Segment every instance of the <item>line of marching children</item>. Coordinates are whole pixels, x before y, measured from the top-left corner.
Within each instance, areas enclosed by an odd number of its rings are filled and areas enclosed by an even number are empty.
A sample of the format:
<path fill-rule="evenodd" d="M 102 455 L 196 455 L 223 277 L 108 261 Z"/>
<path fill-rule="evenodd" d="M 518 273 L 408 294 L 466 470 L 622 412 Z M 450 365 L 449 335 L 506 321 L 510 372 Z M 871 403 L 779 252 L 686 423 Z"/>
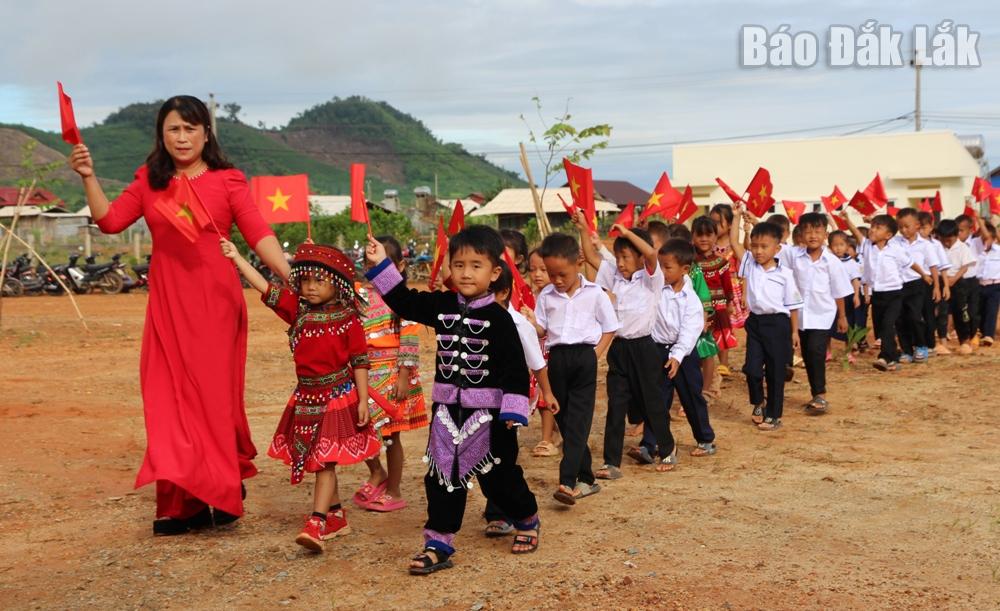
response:
<path fill-rule="evenodd" d="M 518 432 L 536 410 L 541 414 L 542 439 L 532 452 L 537 456 L 557 456 L 556 429 L 563 440 L 554 499 L 570 506 L 602 490 L 597 480 L 621 479 L 626 423 L 643 425 L 642 441 L 626 455 L 662 473 L 678 465 L 677 447 L 670 428 L 670 410 L 675 392 L 695 441 L 692 457 L 708 457 L 717 452 L 707 401 L 717 396 L 719 375 L 730 375 L 727 352 L 736 345 L 735 327 L 746 329 L 745 373 L 751 422 L 762 432 L 782 427 L 785 382 L 791 378 L 795 350 L 800 350 L 812 397 L 804 408 L 815 415 L 828 410 L 825 369 L 832 337 L 864 350 L 869 304 L 880 354 L 873 365 L 884 372 L 946 351 L 949 312 L 962 353 L 971 352 L 978 328 L 983 346 L 992 344 L 1000 298 L 1000 258 L 993 224 L 970 216 L 940 221 L 911 209 L 871 218 L 866 232 L 841 215 L 851 233 L 829 230 L 826 214 L 802 214 L 793 232 L 784 216 L 758 221 L 737 208 L 719 205 L 687 227 L 652 221 L 643 229 L 615 225 L 611 251 L 588 228 L 581 212 L 574 220 L 580 237 L 555 232 L 529 253 L 522 234 L 472 225 L 451 238 L 444 277 L 451 290 L 421 291 L 407 287 L 402 249 L 392 236 L 368 239 L 366 286 L 355 285 L 354 263 L 336 248 L 306 242 L 296 252 L 289 288 L 269 284 L 225 239 L 221 248 L 286 323 L 298 381 L 267 453 L 291 466 L 292 484 L 315 472 L 314 506 L 295 542 L 313 551 L 350 530 L 337 485 L 336 466 L 367 462 L 370 476 L 351 499 L 357 507 L 387 513 L 403 509 L 401 432 L 430 425 L 424 481 L 427 509 L 423 548 L 408 565 L 411 574 L 428 574 L 451 566 L 468 494 L 477 480 L 487 500 L 485 536 L 513 536 L 512 554 L 532 553 L 539 547 L 541 523 L 536 500 L 518 463 Z M 601 467 L 595 471 L 588 443 L 593 423 L 599 360 L 607 356 L 607 405 Z M 419 378 L 417 323 L 434 330 L 435 360 L 429 415 Z M 514 274 L 524 270 L 537 303 L 534 309 L 511 307 Z"/>

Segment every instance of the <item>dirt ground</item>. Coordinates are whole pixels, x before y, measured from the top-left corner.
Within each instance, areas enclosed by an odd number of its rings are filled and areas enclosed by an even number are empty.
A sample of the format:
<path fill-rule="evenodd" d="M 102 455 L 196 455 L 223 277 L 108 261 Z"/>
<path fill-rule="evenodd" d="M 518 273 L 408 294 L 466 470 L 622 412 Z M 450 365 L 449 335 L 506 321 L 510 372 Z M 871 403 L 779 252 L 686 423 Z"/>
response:
<path fill-rule="evenodd" d="M 292 542 L 310 505 L 311 486 L 289 487 L 285 466 L 258 456 L 259 475 L 248 482 L 247 515 L 234 528 L 171 538 L 152 537 L 153 488 L 131 489 L 145 444 L 138 378 L 139 351 L 146 296 L 83 296 L 80 304 L 92 329 L 83 333 L 66 298 L 39 297 L 4 300 L 0 352 L 0 607 L 5 609 L 102 607 L 119 608 L 564 609 L 997 608 L 1000 604 L 1000 423 L 994 390 L 1000 369 L 1000 347 L 967 357 L 946 356 L 887 375 L 872 370 L 869 355 L 849 370 L 836 361 L 829 366 L 831 413 L 808 418 L 796 407 L 808 398 L 803 370 L 788 388 L 785 428 L 769 435 L 750 427 L 742 377 L 732 377 L 710 411 L 720 451 L 712 458 L 689 458 L 692 440 L 685 421 L 674 422 L 682 463 L 666 475 L 626 463 L 624 479 L 609 483 L 600 494 L 569 509 L 550 498 L 557 484 L 557 459 L 529 456 L 541 433 L 536 419 L 522 434 L 522 463 L 541 504 L 542 544 L 536 555 L 512 557 L 508 541 L 482 537 L 482 496 L 473 491 L 452 569 L 423 579 L 405 574 L 407 559 L 420 548 L 424 507 L 421 453 L 427 433 L 404 434 L 407 457 L 403 488 L 411 506 L 390 516 L 350 511 L 353 534 L 330 544 L 323 555 L 308 555 Z M 282 323 L 248 292 L 251 325 L 246 397 L 257 449 L 263 453 L 295 378 Z M 348 498 L 368 472 L 359 465 L 341 470 L 341 493 Z M 590 446 L 599 461 L 605 408 L 602 383 Z M 423 360 L 425 381 L 432 361 Z M 731 362 L 742 363 L 739 348 Z"/>

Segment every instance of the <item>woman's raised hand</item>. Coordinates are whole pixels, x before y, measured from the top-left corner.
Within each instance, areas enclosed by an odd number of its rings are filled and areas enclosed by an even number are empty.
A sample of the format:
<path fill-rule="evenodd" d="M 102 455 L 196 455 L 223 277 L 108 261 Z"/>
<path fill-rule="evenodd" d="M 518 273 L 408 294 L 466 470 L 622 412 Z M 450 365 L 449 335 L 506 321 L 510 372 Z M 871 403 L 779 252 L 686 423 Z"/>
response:
<path fill-rule="evenodd" d="M 93 161 L 86 145 L 82 144 L 78 144 L 73 147 L 68 163 L 71 169 L 81 176 L 81 178 L 88 178 L 94 176 L 94 172 Z"/>
<path fill-rule="evenodd" d="M 365 250 L 368 261 L 375 265 L 382 263 L 387 257 L 385 246 L 378 241 L 372 236 L 368 235 L 368 242 Z"/>

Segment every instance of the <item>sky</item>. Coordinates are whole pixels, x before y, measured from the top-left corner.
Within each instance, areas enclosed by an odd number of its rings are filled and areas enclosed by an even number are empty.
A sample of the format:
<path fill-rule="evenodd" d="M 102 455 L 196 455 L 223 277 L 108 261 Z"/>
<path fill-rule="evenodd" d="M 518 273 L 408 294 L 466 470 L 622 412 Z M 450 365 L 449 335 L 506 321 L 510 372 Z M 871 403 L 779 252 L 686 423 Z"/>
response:
<path fill-rule="evenodd" d="M 858 27 L 869 18 L 903 33 L 904 53 L 908 53 L 913 26 L 925 23 L 931 30 L 947 19 L 979 33 L 979 68 L 929 67 L 922 70 L 923 128 L 984 135 L 992 166 L 1000 162 L 1000 3 L 975 0 L 884 2 L 731 1 L 727 0 L 451 0 L 418 3 L 409 1 L 256 3 L 222 0 L 200 3 L 197 13 L 180 5 L 112 0 L 91 0 L 86 3 L 0 0 L 0 23 L 5 24 L 4 50 L 0 55 L 0 122 L 22 123 L 49 130 L 58 129 L 54 81 L 61 80 L 72 97 L 80 125 L 90 125 L 124 105 L 187 93 L 242 105 L 241 121 L 279 127 L 303 110 L 337 96 L 362 95 L 387 102 L 423 121 L 441 140 L 457 142 L 518 173 L 517 143 L 527 140 L 529 128 L 542 129 L 532 96 L 542 99 L 542 116 L 549 122 L 568 106 L 576 128 L 606 123 L 613 127 L 609 148 L 592 157 L 595 178 L 628 180 L 649 191 L 662 171 L 670 169 L 672 143 L 748 137 L 801 137 L 914 129 L 914 72 L 912 68 L 833 68 L 826 65 L 826 35 L 832 23 Z M 746 24 L 816 33 L 820 41 L 819 62 L 811 68 L 749 68 L 740 66 L 740 30 Z M 542 174 L 540 162 L 532 157 L 536 181 Z"/>

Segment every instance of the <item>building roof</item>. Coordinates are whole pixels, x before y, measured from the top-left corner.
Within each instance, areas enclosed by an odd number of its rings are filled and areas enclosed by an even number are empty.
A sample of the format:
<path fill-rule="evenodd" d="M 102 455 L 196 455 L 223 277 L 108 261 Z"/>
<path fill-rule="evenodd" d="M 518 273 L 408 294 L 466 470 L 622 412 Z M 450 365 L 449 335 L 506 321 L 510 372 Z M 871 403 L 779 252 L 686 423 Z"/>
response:
<path fill-rule="evenodd" d="M 629 202 L 633 202 L 638 205 L 645 204 L 652 194 L 644 190 L 627 181 L 617 180 L 597 180 L 593 180 L 595 193 L 603 200 L 615 204 L 621 208 L 625 207 Z M 561 186 L 568 187 L 568 183 Z"/>
<path fill-rule="evenodd" d="M 470 198 L 460 198 L 456 200 L 446 199 L 442 200 L 438 199 L 438 204 L 450 210 L 454 210 L 456 201 L 461 201 L 464 212 L 467 214 L 481 207 L 483 204 Z"/>
<path fill-rule="evenodd" d="M 29 199 L 26 204 L 41 206 L 57 205 L 62 203 L 62 200 L 50 191 L 40 188 L 36 188 Z M 0 207 L 5 206 L 16 206 L 18 199 L 20 188 L 15 186 L 0 186 Z"/>
<path fill-rule="evenodd" d="M 469 214 L 469 216 L 501 215 L 506 214 L 534 214 L 535 210 L 530 188 L 509 188 L 503 190 L 482 207 Z M 569 187 L 562 188 L 550 188 L 544 193 L 543 202 L 543 211 L 549 214 L 566 212 L 560 200 L 559 195 L 568 203 L 572 198 Z M 595 204 L 596 212 L 619 212 L 618 207 L 608 202 L 597 200 Z"/>
<path fill-rule="evenodd" d="M 38 206 L 30 205 L 26 205 L 21 208 L 20 217 L 34 217 L 41 216 L 47 218 L 68 218 L 79 217 L 90 218 L 89 208 L 85 208 L 79 212 L 71 212 L 61 207 L 54 207 L 42 208 Z M 13 218 L 17 210 L 16 206 L 0 207 L 0 218 Z"/>

